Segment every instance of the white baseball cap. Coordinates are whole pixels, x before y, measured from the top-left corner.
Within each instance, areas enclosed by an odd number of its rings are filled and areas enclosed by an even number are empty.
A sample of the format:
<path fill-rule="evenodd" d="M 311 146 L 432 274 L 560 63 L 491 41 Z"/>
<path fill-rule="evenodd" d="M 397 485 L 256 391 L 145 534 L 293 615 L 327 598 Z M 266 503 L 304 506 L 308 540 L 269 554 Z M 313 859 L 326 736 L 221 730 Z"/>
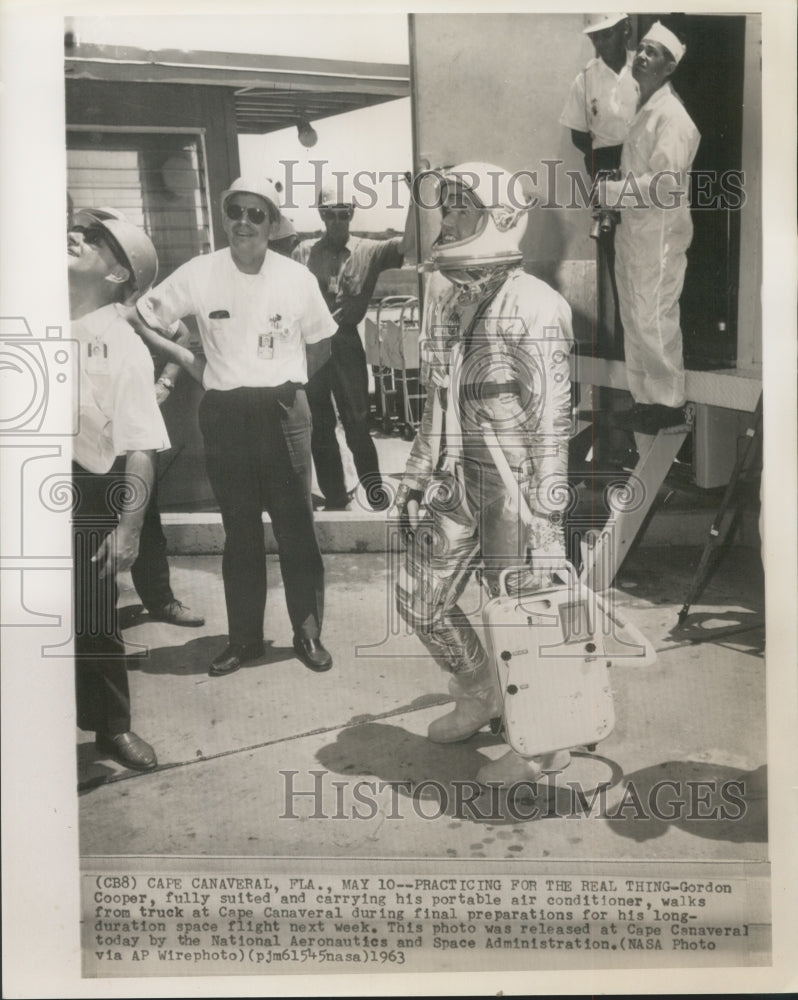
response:
<path fill-rule="evenodd" d="M 625 13 L 597 13 L 585 15 L 585 26 L 582 33 L 590 34 L 607 29 L 615 25 L 624 20 L 629 16 Z"/>
<path fill-rule="evenodd" d="M 673 56 L 677 64 L 681 61 L 686 51 L 686 47 L 674 33 L 664 26 L 661 22 L 657 21 L 649 28 L 641 41 L 654 41 L 664 46 Z"/>

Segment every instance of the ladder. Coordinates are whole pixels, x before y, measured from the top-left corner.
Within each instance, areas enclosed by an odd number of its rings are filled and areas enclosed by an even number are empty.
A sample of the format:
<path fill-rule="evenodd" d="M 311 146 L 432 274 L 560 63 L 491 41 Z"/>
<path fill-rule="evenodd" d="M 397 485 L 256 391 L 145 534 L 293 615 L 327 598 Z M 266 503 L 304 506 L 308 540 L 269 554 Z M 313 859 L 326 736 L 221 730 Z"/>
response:
<path fill-rule="evenodd" d="M 610 518 L 584 554 L 582 579 L 593 591 L 602 592 L 609 588 L 628 553 L 656 498 L 659 490 L 689 432 L 692 421 L 692 411 L 688 408 L 687 424 L 661 430 L 655 435 L 634 434 L 639 458 L 637 464 L 627 480 L 613 488 L 608 499 Z"/>

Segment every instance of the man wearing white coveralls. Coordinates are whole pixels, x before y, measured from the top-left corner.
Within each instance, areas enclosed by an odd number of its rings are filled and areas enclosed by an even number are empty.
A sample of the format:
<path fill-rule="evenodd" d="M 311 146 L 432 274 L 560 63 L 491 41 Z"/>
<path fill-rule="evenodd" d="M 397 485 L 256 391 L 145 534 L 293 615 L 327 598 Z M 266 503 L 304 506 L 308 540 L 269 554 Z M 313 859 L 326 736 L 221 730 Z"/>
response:
<path fill-rule="evenodd" d="M 662 428 L 682 424 L 685 399 L 685 378 L 679 308 L 686 267 L 686 252 L 691 242 L 693 229 L 689 205 L 689 174 L 701 136 L 669 81 L 686 48 L 674 33 L 657 21 L 639 43 L 632 70 L 640 88 L 640 106 L 623 148 L 619 181 L 601 181 L 598 194 L 602 207 L 620 209 L 622 220 L 616 234 L 616 273 L 629 387 L 635 402 L 630 428 L 651 435 Z"/>

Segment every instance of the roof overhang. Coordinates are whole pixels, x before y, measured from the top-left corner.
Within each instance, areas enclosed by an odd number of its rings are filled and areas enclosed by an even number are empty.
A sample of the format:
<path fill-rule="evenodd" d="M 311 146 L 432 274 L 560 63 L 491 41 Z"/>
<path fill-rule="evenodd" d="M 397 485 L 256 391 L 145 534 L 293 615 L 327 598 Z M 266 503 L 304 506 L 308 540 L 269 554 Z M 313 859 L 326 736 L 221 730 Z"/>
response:
<path fill-rule="evenodd" d="M 302 117 L 310 122 L 410 95 L 409 66 L 399 64 L 383 64 L 284 56 L 203 51 L 155 50 L 83 43 L 73 46 L 65 52 L 65 71 L 67 79 L 232 87 L 235 91 L 237 132 L 248 134 L 261 134 L 296 125 Z"/>

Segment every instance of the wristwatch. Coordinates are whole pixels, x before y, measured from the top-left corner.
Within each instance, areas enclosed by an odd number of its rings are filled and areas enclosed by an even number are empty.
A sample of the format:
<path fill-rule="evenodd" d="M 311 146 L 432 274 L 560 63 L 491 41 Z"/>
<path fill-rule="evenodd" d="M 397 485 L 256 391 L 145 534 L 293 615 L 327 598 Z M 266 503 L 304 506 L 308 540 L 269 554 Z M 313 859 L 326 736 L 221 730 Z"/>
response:
<path fill-rule="evenodd" d="M 174 383 L 172 379 L 167 376 L 162 376 L 156 381 L 165 387 L 170 391 L 174 388 Z"/>

